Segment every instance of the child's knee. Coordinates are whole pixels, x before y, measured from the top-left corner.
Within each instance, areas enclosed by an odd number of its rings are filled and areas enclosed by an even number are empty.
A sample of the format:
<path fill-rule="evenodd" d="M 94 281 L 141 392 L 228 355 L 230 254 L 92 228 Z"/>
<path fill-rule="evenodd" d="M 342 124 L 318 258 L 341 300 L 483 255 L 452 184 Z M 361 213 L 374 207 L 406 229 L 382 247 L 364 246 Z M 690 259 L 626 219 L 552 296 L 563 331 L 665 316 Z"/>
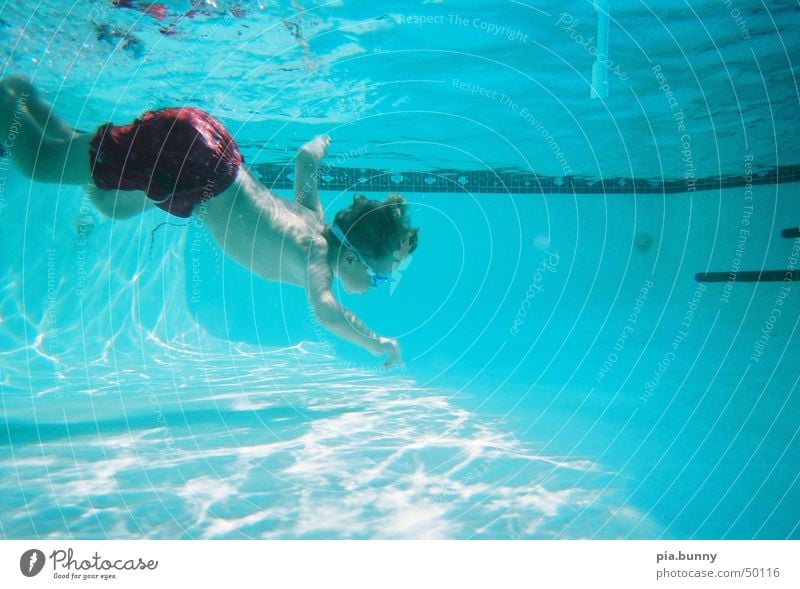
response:
<path fill-rule="evenodd" d="M 4 81 L 0 81 L 0 103 L 5 111 L 11 111 L 16 108 L 17 100 L 17 94 L 12 88 L 5 84 Z"/>
<path fill-rule="evenodd" d="M 0 80 L 0 86 L 19 93 L 26 93 L 31 94 L 35 90 L 29 78 L 22 75 L 12 75 Z"/>

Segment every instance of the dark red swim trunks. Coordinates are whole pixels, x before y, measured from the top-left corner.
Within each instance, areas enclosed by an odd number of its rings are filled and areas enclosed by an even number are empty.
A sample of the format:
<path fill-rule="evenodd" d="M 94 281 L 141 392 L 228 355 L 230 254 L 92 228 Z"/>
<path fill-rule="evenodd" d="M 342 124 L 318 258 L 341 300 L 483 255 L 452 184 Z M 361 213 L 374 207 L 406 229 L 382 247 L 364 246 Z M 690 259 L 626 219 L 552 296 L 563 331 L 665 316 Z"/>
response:
<path fill-rule="evenodd" d="M 129 125 L 116 126 L 109 123 L 100 128 L 91 143 L 90 160 L 92 177 L 98 188 L 105 190 L 141 190 L 156 202 L 156 206 L 178 217 L 189 217 L 195 205 L 225 191 L 234 180 L 243 159 L 233 138 L 220 122 L 204 111 L 194 108 L 170 108 L 156 111 L 149 111 Z"/>

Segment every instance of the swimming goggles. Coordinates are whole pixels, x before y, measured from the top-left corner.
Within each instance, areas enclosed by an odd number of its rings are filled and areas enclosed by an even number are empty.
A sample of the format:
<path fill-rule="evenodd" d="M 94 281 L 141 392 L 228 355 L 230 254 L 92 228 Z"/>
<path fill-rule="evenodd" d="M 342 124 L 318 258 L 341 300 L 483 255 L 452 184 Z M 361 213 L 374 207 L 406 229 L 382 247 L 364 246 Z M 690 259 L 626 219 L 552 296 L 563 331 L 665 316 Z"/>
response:
<path fill-rule="evenodd" d="M 373 288 L 381 284 L 391 281 L 391 277 L 375 270 L 367 263 L 362 255 L 348 240 L 340 228 L 336 225 L 332 225 L 331 230 L 333 234 L 342 244 L 346 249 L 354 254 L 360 262 L 364 265 L 371 280 Z"/>

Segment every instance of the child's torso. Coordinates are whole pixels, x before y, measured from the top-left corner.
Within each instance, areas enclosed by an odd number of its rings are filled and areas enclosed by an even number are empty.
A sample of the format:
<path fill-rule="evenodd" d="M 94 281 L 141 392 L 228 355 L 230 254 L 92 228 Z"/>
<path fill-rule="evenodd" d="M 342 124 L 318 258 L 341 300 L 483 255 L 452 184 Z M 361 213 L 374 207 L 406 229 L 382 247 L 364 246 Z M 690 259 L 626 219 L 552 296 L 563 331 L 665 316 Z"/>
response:
<path fill-rule="evenodd" d="M 252 178 L 243 167 L 233 184 L 223 193 L 206 202 L 206 213 L 205 222 L 226 254 L 242 265 L 266 279 L 303 286 L 307 284 L 308 266 L 325 258 L 326 241 L 320 233 L 324 226 L 314 212 L 294 202 L 277 197 Z"/>

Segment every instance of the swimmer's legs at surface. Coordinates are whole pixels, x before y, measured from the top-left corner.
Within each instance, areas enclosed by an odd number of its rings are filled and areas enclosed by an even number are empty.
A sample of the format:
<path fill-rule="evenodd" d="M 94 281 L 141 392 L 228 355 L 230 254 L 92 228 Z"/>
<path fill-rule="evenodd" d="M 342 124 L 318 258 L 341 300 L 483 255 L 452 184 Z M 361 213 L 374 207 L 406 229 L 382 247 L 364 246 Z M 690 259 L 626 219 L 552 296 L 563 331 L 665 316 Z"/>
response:
<path fill-rule="evenodd" d="M 81 185 L 91 181 L 89 158 L 89 149 L 92 136 L 88 134 L 77 134 L 57 118 L 51 123 L 49 119 L 54 119 L 50 105 L 41 99 L 38 94 L 24 78 L 13 77 L 0 80 L 0 147 L 11 154 L 14 161 L 24 175 L 38 182 Z"/>
<path fill-rule="evenodd" d="M 113 191 L 99 190 L 90 178 L 89 149 L 92 135 L 78 133 L 54 114 L 51 105 L 41 97 L 35 87 L 23 76 L 11 76 L 0 81 L 0 147 L 11 153 L 15 162 L 26 176 L 37 181 L 52 183 L 84 185 L 91 201 L 102 214 L 117 219 L 126 219 L 138 214 L 152 205 L 142 191 Z"/>

